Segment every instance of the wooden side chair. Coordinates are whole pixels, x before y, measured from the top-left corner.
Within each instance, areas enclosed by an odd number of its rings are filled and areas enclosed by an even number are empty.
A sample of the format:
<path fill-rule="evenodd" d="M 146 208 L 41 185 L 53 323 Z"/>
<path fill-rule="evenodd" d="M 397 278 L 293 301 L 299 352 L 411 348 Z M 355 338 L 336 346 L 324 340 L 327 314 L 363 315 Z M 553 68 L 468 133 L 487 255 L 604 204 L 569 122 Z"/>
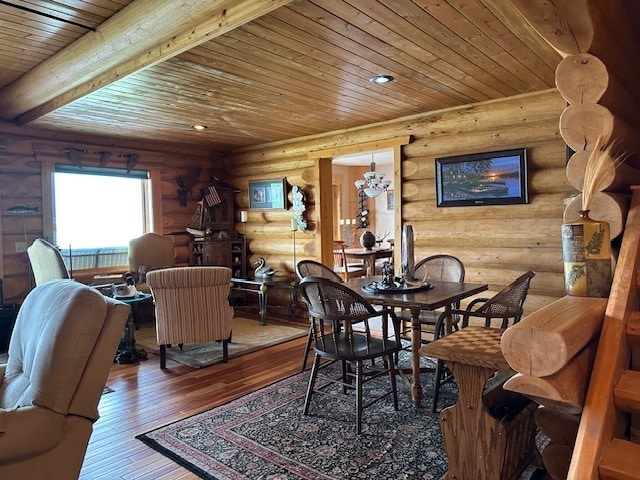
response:
<path fill-rule="evenodd" d="M 426 281 L 430 280 L 448 282 L 464 282 L 465 274 L 464 264 L 457 257 L 445 254 L 437 254 L 425 258 L 416 263 L 414 270 L 414 277 L 420 280 Z M 420 313 L 420 322 L 427 334 L 431 334 L 433 339 L 435 323 L 443 310 L 425 310 Z M 407 329 L 406 324 L 408 319 L 405 313 L 401 312 L 400 317 L 403 323 L 403 335 Z M 451 305 L 451 308 L 460 308 L 460 301 Z M 454 323 L 458 318 L 454 318 Z"/>
<path fill-rule="evenodd" d="M 343 242 L 334 242 L 333 247 L 334 267 L 334 271 L 341 276 L 344 281 L 348 281 L 352 278 L 362 277 L 367 275 L 367 270 L 366 266 L 363 262 L 359 263 L 349 263 L 346 256 Z"/>
<path fill-rule="evenodd" d="M 355 391 L 356 415 L 356 431 L 359 435 L 362 430 L 362 415 L 363 409 L 388 396 L 392 395 L 394 408 L 398 410 L 396 379 L 395 355 L 401 348 L 398 326 L 391 309 L 377 310 L 361 296 L 343 284 L 319 277 L 304 277 L 300 283 L 300 290 L 307 304 L 312 326 L 315 356 L 303 411 L 304 415 L 308 414 L 314 392 L 334 396 L 340 399 L 348 399 L 345 394 Z M 388 376 L 391 388 L 384 390 L 381 385 L 376 391 L 376 396 L 365 403 L 363 387 L 367 381 L 381 381 L 383 376 Z M 373 335 L 370 321 L 382 322 L 382 336 Z M 341 367 L 341 374 L 337 379 L 334 373 L 325 371 L 332 365 L 338 363 Z M 342 393 L 328 390 L 336 384 L 342 386 Z M 322 379 L 321 386 L 315 387 L 318 379 Z M 375 362 L 379 357 L 384 362 Z M 390 325 L 393 330 L 392 335 L 389 329 Z"/>
<path fill-rule="evenodd" d="M 491 298 L 477 298 L 470 302 L 466 309 L 453 309 L 449 312 L 444 312 L 439 316 L 435 325 L 435 340 L 446 334 L 445 326 L 448 316 L 458 316 L 457 328 L 464 328 L 468 326 L 471 319 L 476 319 L 475 324 L 479 323 L 487 327 L 500 328 L 504 329 L 520 321 L 523 313 L 523 307 L 529 288 L 531 280 L 536 274 L 532 271 L 528 271 L 509 284 Z M 434 391 L 432 405 L 432 413 L 436 412 L 440 386 L 453 378 L 450 374 L 445 377 L 444 361 L 438 360 L 434 382 Z"/>
<path fill-rule="evenodd" d="M 319 262 L 312 260 L 301 260 L 296 266 L 296 273 L 300 281 L 307 277 L 318 277 L 325 278 L 340 283 L 343 281 L 341 276 L 325 265 Z M 302 373 L 306 368 L 307 360 L 313 340 L 313 334 L 311 321 L 304 353 L 301 371 Z"/>

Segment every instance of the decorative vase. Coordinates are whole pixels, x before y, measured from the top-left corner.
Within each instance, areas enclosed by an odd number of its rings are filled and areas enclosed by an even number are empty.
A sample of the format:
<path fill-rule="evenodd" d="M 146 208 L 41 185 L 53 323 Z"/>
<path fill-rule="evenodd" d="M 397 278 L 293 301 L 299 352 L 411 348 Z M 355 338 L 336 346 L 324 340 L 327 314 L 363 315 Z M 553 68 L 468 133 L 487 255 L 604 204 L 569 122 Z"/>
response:
<path fill-rule="evenodd" d="M 414 238 L 412 226 L 413 225 L 405 224 L 402 229 L 401 250 L 401 274 L 403 279 L 413 281 L 414 279 Z"/>
<path fill-rule="evenodd" d="M 365 231 L 360 237 L 360 243 L 364 249 L 371 250 L 374 246 L 376 241 L 376 237 L 373 233 L 369 231 Z"/>
<path fill-rule="evenodd" d="M 562 225 L 562 243 L 566 294 L 573 296 L 598 297 L 608 297 L 612 281 L 610 231 L 608 222 L 594 220 L 589 217 L 589 210 L 578 211 L 580 218 Z"/>

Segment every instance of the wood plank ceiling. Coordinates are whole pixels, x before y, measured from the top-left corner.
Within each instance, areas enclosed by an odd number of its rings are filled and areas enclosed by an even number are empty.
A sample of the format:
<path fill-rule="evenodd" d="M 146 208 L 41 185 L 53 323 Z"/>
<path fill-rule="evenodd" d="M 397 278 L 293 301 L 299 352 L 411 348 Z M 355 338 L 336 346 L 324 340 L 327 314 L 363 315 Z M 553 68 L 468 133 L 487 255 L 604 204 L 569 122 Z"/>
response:
<path fill-rule="evenodd" d="M 0 119 L 21 125 L 122 139 L 149 138 L 180 144 L 199 145 L 217 151 L 359 126 L 409 115 L 554 87 L 554 72 L 561 56 L 537 35 L 508 0 L 294 0 L 225 32 L 160 62 L 142 68 L 66 102 L 40 110 L 30 107 L 7 114 L 11 93 L 12 83 L 47 59 L 62 52 L 81 36 L 100 37 L 105 21 L 126 20 L 134 6 L 154 9 L 149 0 L 93 0 L 61 2 L 50 0 L 12 0 L 0 2 Z M 380 86 L 368 80 L 375 74 L 392 74 L 394 82 Z M 128 22 L 154 33 L 148 18 L 128 18 Z M 269 4 L 267 0 L 220 1 L 221 7 L 232 4 Z M 94 31 L 35 13 L 34 10 L 98 30 Z M 49 76 L 40 74 L 36 82 L 55 81 L 55 70 Z M 198 132 L 190 127 L 195 124 L 208 125 L 206 130 Z M 156 44 L 168 41 L 159 37 Z"/>

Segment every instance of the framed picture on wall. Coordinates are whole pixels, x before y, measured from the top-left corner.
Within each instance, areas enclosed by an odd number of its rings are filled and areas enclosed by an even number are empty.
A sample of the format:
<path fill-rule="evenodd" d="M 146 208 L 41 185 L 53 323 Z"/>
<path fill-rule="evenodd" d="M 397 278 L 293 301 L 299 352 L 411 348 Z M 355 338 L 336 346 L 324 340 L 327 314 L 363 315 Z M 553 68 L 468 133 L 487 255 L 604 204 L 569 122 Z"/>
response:
<path fill-rule="evenodd" d="M 286 178 L 279 179 L 254 181 L 249 181 L 249 205 L 251 209 L 286 209 Z"/>
<path fill-rule="evenodd" d="M 525 147 L 509 150 L 436 158 L 435 162 L 436 170 L 436 195 L 438 207 L 489 205 L 524 204 L 528 203 L 527 158 Z"/>
<path fill-rule="evenodd" d="M 386 193 L 387 197 L 387 210 L 393 210 L 395 207 L 395 200 L 394 191 L 393 189 L 389 189 Z"/>

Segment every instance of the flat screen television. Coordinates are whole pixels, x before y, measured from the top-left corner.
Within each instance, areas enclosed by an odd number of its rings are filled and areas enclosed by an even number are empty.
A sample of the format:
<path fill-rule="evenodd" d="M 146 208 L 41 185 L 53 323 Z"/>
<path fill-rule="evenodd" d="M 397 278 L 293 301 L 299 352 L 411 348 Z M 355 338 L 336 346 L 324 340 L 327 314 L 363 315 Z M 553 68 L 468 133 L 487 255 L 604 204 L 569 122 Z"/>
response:
<path fill-rule="evenodd" d="M 488 205 L 528 204 L 527 156 L 525 147 L 514 149 L 435 158 L 436 176 L 437 207 Z"/>

